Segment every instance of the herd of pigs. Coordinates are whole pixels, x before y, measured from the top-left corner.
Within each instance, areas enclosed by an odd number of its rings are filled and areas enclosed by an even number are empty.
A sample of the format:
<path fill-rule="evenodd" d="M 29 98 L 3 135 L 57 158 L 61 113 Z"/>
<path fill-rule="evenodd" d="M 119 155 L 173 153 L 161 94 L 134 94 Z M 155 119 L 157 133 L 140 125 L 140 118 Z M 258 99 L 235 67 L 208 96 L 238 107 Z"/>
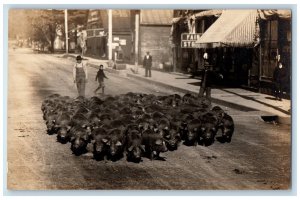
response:
<path fill-rule="evenodd" d="M 95 96 L 90 98 L 79 97 L 74 99 L 67 96 L 61 96 L 58 94 L 53 94 L 47 97 L 43 102 L 41 108 L 47 128 L 47 133 L 51 135 L 57 134 L 57 141 L 65 144 L 70 142 L 72 152 L 76 155 L 80 155 L 92 150 L 93 156 L 96 160 L 109 160 L 116 161 L 126 156 L 127 160 L 133 162 L 140 162 L 142 157 L 146 157 L 150 159 L 161 159 L 159 154 L 163 152 L 176 150 L 181 143 L 188 146 L 204 145 L 207 146 L 213 144 L 216 138 L 221 143 L 230 142 L 234 131 L 234 123 L 232 118 L 218 106 L 212 107 L 210 102 L 203 98 L 198 98 L 190 94 L 186 94 L 183 96 L 176 94 L 165 96 L 156 96 L 151 94 L 131 93 L 115 96 L 109 96 L 101 98 Z"/>

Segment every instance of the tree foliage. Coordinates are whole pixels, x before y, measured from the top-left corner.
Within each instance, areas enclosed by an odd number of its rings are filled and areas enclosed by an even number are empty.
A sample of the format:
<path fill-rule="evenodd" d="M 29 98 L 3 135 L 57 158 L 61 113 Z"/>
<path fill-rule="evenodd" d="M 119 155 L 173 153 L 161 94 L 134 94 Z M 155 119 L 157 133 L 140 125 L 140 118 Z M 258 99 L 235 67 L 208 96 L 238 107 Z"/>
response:
<path fill-rule="evenodd" d="M 53 52 L 54 50 L 54 41 L 59 34 L 63 40 L 65 39 L 64 14 L 64 10 L 46 9 L 11 9 L 9 12 L 9 38 L 15 38 L 18 36 L 24 39 L 30 39 L 37 42 L 43 46 L 48 46 L 50 51 Z M 87 22 L 88 10 L 68 10 L 68 29 L 70 41 L 71 40 L 76 42 L 78 25 L 84 28 Z"/>
<path fill-rule="evenodd" d="M 59 30 L 60 29 L 62 29 L 62 25 L 64 21 L 64 14 L 63 10 L 31 10 L 30 15 L 31 27 L 32 33 L 31 33 L 33 41 L 37 41 L 43 44 L 44 45 L 49 45 L 49 49 L 52 53 L 54 50 L 54 41 L 56 37 Z"/>

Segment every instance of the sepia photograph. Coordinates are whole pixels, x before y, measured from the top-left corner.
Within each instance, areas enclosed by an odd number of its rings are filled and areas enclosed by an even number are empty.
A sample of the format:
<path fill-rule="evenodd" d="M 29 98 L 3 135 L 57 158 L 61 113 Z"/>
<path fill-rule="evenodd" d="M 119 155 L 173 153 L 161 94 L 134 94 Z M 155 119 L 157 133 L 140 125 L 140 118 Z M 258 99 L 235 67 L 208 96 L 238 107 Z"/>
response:
<path fill-rule="evenodd" d="M 81 190 L 161 190 L 268 191 L 288 191 L 292 189 L 292 125 L 291 121 L 292 77 L 292 43 L 294 39 L 292 23 L 294 15 L 293 9 L 256 8 L 207 8 L 200 5 L 192 9 L 173 9 L 112 9 L 91 7 L 87 9 L 72 8 L 68 9 L 52 8 L 43 9 L 27 8 L 10 8 L 8 12 L 8 33 L 7 100 L 7 117 L 6 147 L 7 161 L 6 185 L 8 191 Z"/>

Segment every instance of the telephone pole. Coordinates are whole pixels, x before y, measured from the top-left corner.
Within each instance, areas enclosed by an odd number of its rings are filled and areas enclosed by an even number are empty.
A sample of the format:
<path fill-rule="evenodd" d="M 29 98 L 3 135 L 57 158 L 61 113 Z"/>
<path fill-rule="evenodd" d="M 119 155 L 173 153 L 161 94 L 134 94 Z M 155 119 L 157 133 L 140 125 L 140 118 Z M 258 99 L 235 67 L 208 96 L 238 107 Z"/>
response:
<path fill-rule="evenodd" d="M 108 11 L 108 44 L 109 48 L 108 57 L 109 60 L 112 60 L 112 11 L 110 8 Z"/>
<path fill-rule="evenodd" d="M 65 31 L 66 45 L 66 54 L 68 54 L 68 18 L 67 20 L 68 16 L 67 9 L 64 10 L 65 18 Z"/>
<path fill-rule="evenodd" d="M 139 15 L 138 10 L 135 15 L 135 73 L 138 73 L 138 52 L 139 36 Z"/>

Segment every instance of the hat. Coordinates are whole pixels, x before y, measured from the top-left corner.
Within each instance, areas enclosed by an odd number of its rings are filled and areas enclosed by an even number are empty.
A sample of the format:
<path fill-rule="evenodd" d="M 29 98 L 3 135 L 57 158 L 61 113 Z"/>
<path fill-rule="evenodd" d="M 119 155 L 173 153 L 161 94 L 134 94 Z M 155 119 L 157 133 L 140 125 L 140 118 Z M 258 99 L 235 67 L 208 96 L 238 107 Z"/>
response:
<path fill-rule="evenodd" d="M 82 60 L 82 58 L 79 54 L 76 58 L 76 60 Z"/>

